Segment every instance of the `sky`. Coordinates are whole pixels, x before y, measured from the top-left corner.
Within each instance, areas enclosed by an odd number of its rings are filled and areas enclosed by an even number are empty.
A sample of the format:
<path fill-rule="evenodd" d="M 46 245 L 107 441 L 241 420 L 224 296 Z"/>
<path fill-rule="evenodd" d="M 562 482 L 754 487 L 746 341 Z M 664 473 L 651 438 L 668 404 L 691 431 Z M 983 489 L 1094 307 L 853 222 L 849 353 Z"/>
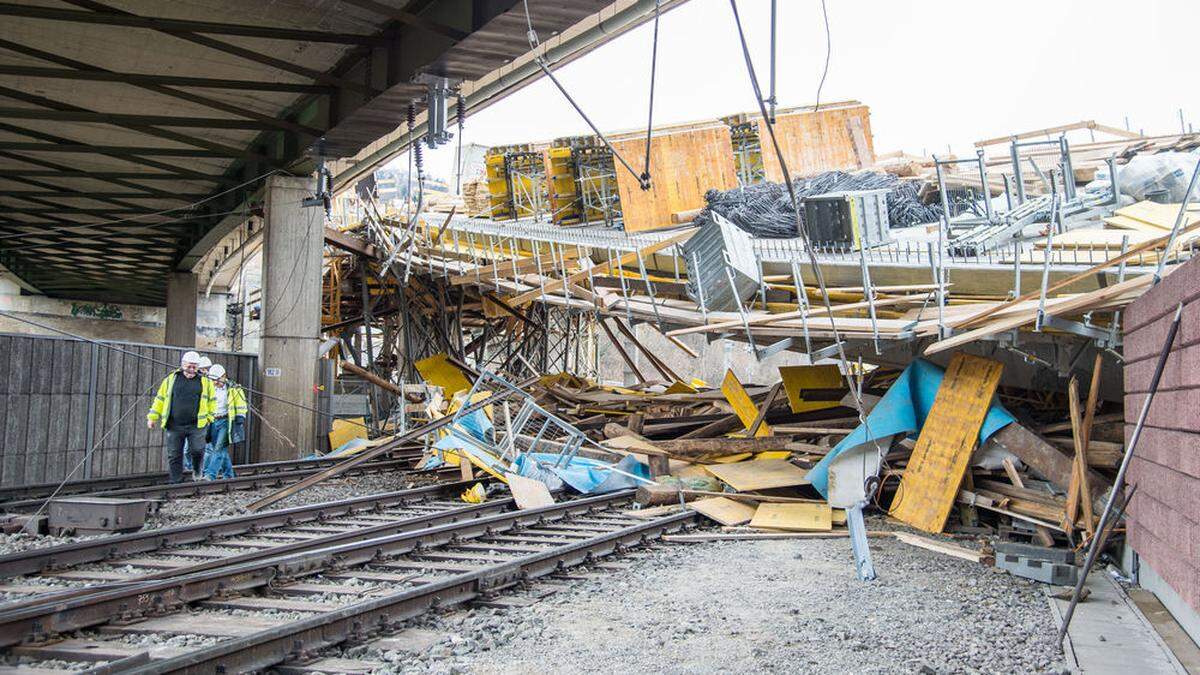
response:
<path fill-rule="evenodd" d="M 953 0 L 826 0 L 831 40 L 829 66 L 820 101 L 857 100 L 869 105 L 876 152 L 971 152 L 975 140 L 1089 119 L 1105 124 L 1155 134 L 1179 132 L 1181 108 L 1186 122 L 1200 128 L 1200 88 L 1185 85 L 1196 25 L 1200 25 L 1200 3 L 1195 0 L 1012 0 L 1002 3 Z M 756 109 L 728 0 L 693 0 L 661 16 L 655 124 L 708 119 Z M 555 71 L 561 82 L 602 131 L 645 127 L 652 29 L 649 22 Z M 491 145 L 547 140 L 561 136 L 589 133 L 587 125 L 545 78 L 468 117 L 462 142 Z M 816 99 L 827 47 L 820 0 L 779 0 L 778 99 L 781 107 L 812 104 Z M 769 0 L 740 0 L 738 6 L 764 89 L 769 58 Z M 452 177 L 453 144 L 428 153 L 427 170 L 437 176 Z M 405 166 L 403 155 L 392 166 Z"/>

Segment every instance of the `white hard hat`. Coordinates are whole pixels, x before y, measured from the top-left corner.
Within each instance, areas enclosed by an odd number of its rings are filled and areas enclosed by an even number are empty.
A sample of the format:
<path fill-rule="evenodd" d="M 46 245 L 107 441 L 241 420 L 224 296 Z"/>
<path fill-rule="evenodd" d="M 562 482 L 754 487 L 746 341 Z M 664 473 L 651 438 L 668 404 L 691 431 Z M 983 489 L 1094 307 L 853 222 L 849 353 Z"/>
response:
<path fill-rule="evenodd" d="M 205 356 L 201 356 L 199 359 L 199 368 L 203 369 L 206 368 L 210 368 L 212 365 L 212 360 Z"/>
<path fill-rule="evenodd" d="M 210 367 L 208 375 L 212 379 L 219 379 L 225 376 L 226 372 L 225 368 L 219 364 L 215 364 Z"/>
<path fill-rule="evenodd" d="M 181 358 L 181 365 L 186 364 L 201 364 L 201 356 L 195 351 L 186 351 Z"/>

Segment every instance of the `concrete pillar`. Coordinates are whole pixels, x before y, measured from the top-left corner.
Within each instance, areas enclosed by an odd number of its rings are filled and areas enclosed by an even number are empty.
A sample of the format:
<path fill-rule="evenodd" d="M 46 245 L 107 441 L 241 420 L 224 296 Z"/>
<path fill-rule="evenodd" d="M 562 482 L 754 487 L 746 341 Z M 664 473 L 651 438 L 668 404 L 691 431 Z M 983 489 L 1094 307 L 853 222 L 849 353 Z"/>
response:
<path fill-rule="evenodd" d="M 167 301 L 164 336 L 164 344 L 185 347 L 196 347 L 198 277 L 194 274 L 186 272 L 175 272 L 169 276 L 167 290 Z"/>
<path fill-rule="evenodd" d="M 265 423 L 259 438 L 258 461 L 293 459 L 314 451 L 316 362 L 319 344 L 322 254 L 324 242 L 324 211 L 319 207 L 304 207 L 299 203 L 311 194 L 314 182 L 311 178 L 272 176 L 266 183 L 260 358 L 261 389 L 267 395 L 281 400 L 262 397 L 261 408 Z M 297 407 L 289 402 L 303 404 L 307 409 Z"/>

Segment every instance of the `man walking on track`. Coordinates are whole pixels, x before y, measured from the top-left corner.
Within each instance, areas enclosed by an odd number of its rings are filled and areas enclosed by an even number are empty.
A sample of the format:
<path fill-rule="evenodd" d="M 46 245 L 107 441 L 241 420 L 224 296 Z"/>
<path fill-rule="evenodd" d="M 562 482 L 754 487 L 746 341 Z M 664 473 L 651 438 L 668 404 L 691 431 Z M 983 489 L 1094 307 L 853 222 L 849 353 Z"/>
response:
<path fill-rule="evenodd" d="M 147 427 L 153 429 L 156 423 L 160 423 L 165 431 L 165 442 L 170 483 L 180 483 L 183 479 L 183 456 L 185 441 L 191 455 L 193 466 L 200 466 L 206 442 L 206 426 L 213 421 L 216 404 L 214 384 L 198 372 L 201 358 L 196 351 L 188 351 L 182 355 L 180 369 L 170 373 L 161 382 L 147 417 Z"/>
<path fill-rule="evenodd" d="M 218 363 L 210 368 L 209 375 L 215 386 L 216 405 L 214 410 L 215 418 L 210 427 L 210 443 L 206 449 L 203 470 L 205 479 L 213 480 L 221 477 L 233 478 L 234 474 L 230 453 L 230 445 L 243 441 L 245 417 L 248 411 L 244 390 L 239 386 L 229 383 L 224 367 Z"/>

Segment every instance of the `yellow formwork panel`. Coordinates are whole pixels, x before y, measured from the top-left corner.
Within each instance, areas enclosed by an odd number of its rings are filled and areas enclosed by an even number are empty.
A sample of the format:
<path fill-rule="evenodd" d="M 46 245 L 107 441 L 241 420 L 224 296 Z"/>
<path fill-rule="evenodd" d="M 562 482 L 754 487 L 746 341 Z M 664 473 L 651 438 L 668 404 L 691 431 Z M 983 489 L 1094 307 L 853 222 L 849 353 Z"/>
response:
<path fill-rule="evenodd" d="M 979 431 L 996 390 L 1003 367 L 999 362 L 958 352 L 952 359 L 939 387 L 932 407 L 924 423 L 903 476 L 893 505 L 892 516 L 912 526 L 930 533 L 942 532 L 957 495 L 970 458 L 977 443 Z"/>
<path fill-rule="evenodd" d="M 497 220 L 513 219 L 512 199 L 510 190 L 506 160 L 504 154 L 493 154 L 486 157 L 485 162 L 485 169 L 489 198 L 490 214 L 492 219 Z"/>
<path fill-rule="evenodd" d="M 440 353 L 414 363 L 415 367 L 426 383 L 443 388 L 444 395 L 448 397 L 452 396 L 458 392 L 471 389 L 471 384 L 458 367 L 449 362 L 447 353 Z"/>
<path fill-rule="evenodd" d="M 815 389 L 844 389 L 843 378 L 837 365 L 802 365 L 800 366 L 782 366 L 779 370 L 792 412 L 797 413 L 831 408 L 840 406 L 840 401 L 818 400 L 804 400 L 804 391 Z"/>
<path fill-rule="evenodd" d="M 545 150 L 546 182 L 552 219 L 555 224 L 564 225 L 578 223 L 580 218 L 579 198 L 573 168 L 573 150 L 569 147 L 554 147 Z"/>
<path fill-rule="evenodd" d="M 748 430 L 758 416 L 758 409 L 732 370 L 727 370 L 721 389 L 725 397 L 732 407 L 734 411 Z M 757 430 L 755 436 L 760 437 L 769 436 L 773 433 L 764 420 Z"/>

